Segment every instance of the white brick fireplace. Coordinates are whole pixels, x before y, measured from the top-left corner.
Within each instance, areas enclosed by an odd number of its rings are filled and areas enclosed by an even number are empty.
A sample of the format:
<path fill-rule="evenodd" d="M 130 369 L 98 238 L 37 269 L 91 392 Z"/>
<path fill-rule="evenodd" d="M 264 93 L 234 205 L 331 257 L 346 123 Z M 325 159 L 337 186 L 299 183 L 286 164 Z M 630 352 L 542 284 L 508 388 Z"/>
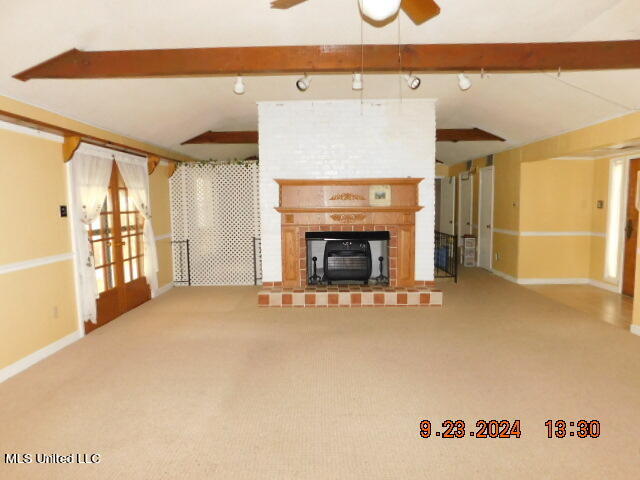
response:
<path fill-rule="evenodd" d="M 419 202 L 424 208 L 416 214 L 416 279 L 433 280 L 435 141 L 435 100 L 367 100 L 362 103 L 358 100 L 262 102 L 258 105 L 259 117 L 260 194 L 263 281 L 278 282 L 282 279 L 281 238 L 281 216 L 275 209 L 279 203 L 279 186 L 273 179 L 335 179 L 424 177 L 419 187 Z"/>

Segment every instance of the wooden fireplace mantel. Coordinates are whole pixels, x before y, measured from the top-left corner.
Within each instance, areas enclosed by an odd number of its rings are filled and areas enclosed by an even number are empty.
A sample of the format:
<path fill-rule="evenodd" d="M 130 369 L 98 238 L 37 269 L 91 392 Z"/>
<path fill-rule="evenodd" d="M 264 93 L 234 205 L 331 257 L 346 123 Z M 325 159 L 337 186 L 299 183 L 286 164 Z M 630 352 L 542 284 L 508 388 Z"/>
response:
<path fill-rule="evenodd" d="M 415 216 L 423 207 L 418 204 L 418 186 L 423 178 L 368 178 L 360 179 L 276 179 L 280 190 L 279 206 L 275 208 L 281 215 L 283 287 L 305 287 L 307 282 L 305 233 L 309 231 L 374 231 L 386 230 L 390 232 L 389 265 L 391 286 L 415 286 Z M 383 186 L 391 195 L 386 205 L 379 205 L 370 197 L 379 189 L 371 186 Z"/>
<path fill-rule="evenodd" d="M 415 212 L 419 211 L 424 207 L 420 206 L 401 206 L 379 207 L 347 206 L 344 207 L 330 206 L 324 207 L 276 207 L 275 209 L 280 213 L 308 213 L 357 212 L 368 212 L 372 213 L 376 212 L 380 213 L 391 212 Z"/>
<path fill-rule="evenodd" d="M 398 185 L 417 185 L 425 178 L 419 178 L 407 177 L 405 178 L 370 178 L 348 179 L 275 179 L 275 182 L 282 186 L 284 185 L 295 186 L 307 186 L 311 185 L 322 186 L 339 186 L 344 185 L 348 186 L 363 185 L 377 185 L 381 184 Z"/>

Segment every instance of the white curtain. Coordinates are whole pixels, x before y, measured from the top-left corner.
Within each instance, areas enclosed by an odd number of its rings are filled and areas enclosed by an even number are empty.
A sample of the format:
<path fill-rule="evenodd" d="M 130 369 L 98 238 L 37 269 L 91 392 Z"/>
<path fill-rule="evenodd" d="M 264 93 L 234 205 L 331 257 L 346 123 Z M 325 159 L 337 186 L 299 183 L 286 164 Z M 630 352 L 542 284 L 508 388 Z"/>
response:
<path fill-rule="evenodd" d="M 119 170 L 124 180 L 125 186 L 127 187 L 129 199 L 144 218 L 143 236 L 144 246 L 144 274 L 150 286 L 153 293 L 157 291 L 158 283 L 157 279 L 158 263 L 154 231 L 153 230 L 149 196 L 149 183 L 147 165 L 147 159 L 119 153 L 115 152 L 115 156 Z"/>
<path fill-rule="evenodd" d="M 96 323 L 96 299 L 98 295 L 94 261 L 87 229 L 99 216 L 107 193 L 113 165 L 113 157 L 92 147 L 81 145 L 75 153 L 71 162 L 71 176 L 73 204 L 72 219 L 74 223 L 73 233 L 76 251 L 79 280 L 80 307 L 83 321 L 91 321 Z"/>

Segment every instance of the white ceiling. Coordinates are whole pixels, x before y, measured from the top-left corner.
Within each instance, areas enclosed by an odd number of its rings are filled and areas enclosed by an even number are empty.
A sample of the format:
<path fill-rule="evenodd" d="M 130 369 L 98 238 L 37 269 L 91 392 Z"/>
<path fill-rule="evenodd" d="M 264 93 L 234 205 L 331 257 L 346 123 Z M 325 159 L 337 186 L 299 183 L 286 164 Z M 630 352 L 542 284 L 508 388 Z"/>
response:
<path fill-rule="evenodd" d="M 181 142 L 207 130 L 255 129 L 257 124 L 256 101 L 360 98 L 360 94 L 351 90 L 349 75 L 315 75 L 307 93 L 299 93 L 293 85 L 297 76 L 265 76 L 245 78 L 247 93 L 241 97 L 232 94 L 232 77 L 95 80 L 34 80 L 24 83 L 10 77 L 14 74 L 73 47 L 87 50 L 305 44 L 358 44 L 363 36 L 365 43 L 430 43 L 558 41 L 640 39 L 640 0 L 438 0 L 443 13 L 418 28 L 405 16 L 380 29 L 361 22 L 356 0 L 310 0 L 287 11 L 269 9 L 269 0 L 237 0 L 225 2 L 210 0 L 66 0 L 59 2 L 0 0 L 0 93 L 88 123 L 201 158 L 240 158 L 256 153 L 256 145 L 202 145 L 180 146 Z M 364 98 L 438 98 L 438 128 L 481 128 L 505 138 L 507 142 L 481 142 L 439 143 L 437 157 L 449 164 L 492 153 L 640 109 L 640 70 L 599 72 L 563 73 L 559 80 L 551 74 L 494 74 L 484 79 L 472 74 L 473 87 L 467 92 L 459 91 L 454 75 L 422 75 L 422 87 L 412 92 L 394 75 L 365 75 Z"/>

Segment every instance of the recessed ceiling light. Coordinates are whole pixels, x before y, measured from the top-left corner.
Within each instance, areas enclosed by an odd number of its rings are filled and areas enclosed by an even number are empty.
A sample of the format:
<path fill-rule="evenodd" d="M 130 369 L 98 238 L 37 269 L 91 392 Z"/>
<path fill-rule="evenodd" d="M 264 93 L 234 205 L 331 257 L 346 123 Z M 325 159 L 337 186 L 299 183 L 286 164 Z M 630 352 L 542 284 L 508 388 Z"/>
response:
<path fill-rule="evenodd" d="M 459 87 L 462 91 L 466 91 L 470 89 L 472 85 L 472 83 L 468 77 L 463 73 L 458 74 L 458 83 Z"/>
<path fill-rule="evenodd" d="M 302 92 L 306 91 L 309 87 L 311 82 L 311 78 L 309 77 L 305 74 L 305 75 L 296 81 L 296 86 L 298 90 Z"/>
<path fill-rule="evenodd" d="M 421 82 L 420 78 L 414 75 L 410 74 L 404 76 L 405 79 L 409 88 L 413 90 L 415 90 L 419 88 L 421 84 Z"/>
<path fill-rule="evenodd" d="M 244 94 L 245 92 L 245 86 L 243 80 L 241 76 L 238 76 L 234 85 L 233 90 L 235 94 L 240 95 Z"/>
<path fill-rule="evenodd" d="M 362 74 L 360 73 L 354 73 L 353 76 L 352 85 L 352 89 L 355 90 L 361 90 L 363 89 L 363 85 Z"/>

